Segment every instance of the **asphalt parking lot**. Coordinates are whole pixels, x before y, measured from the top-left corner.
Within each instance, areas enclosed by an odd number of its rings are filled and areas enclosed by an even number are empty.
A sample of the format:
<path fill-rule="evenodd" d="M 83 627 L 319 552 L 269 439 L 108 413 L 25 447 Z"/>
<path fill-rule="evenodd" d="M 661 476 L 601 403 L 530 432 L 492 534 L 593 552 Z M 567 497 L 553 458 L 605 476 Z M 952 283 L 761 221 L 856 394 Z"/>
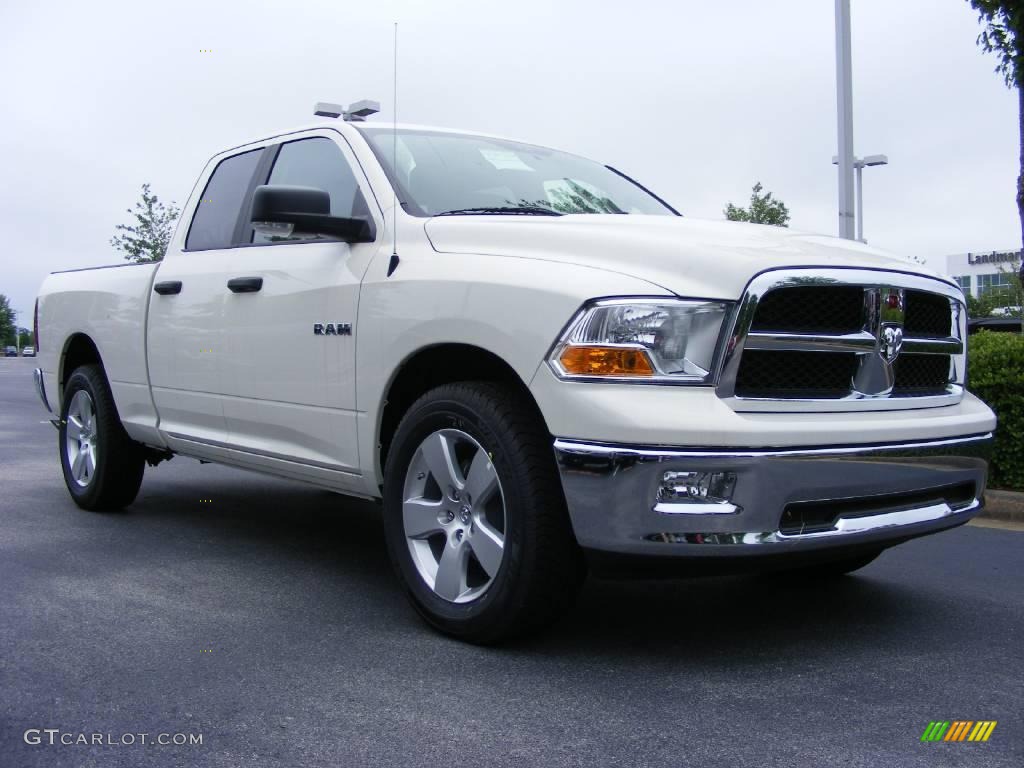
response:
<path fill-rule="evenodd" d="M 547 636 L 512 648 L 484 649 L 460 645 L 425 628 L 405 602 L 388 565 L 376 507 L 317 490 L 182 458 L 148 471 L 138 502 L 125 513 L 95 515 L 75 508 L 64 489 L 56 453 L 56 435 L 31 386 L 31 360 L 4 359 L 0 369 L 0 766 L 478 766 L 1015 766 L 1024 764 L 1024 531 L 969 526 L 903 545 L 854 576 L 828 586 L 793 586 L 751 577 L 639 583 L 589 582 L 575 610 Z M 202 745 L 111 744 L 25 744 L 27 729 L 56 729 L 68 734 L 202 734 Z M 922 732 L 932 720 L 998 720 L 988 743 L 921 743 Z"/>

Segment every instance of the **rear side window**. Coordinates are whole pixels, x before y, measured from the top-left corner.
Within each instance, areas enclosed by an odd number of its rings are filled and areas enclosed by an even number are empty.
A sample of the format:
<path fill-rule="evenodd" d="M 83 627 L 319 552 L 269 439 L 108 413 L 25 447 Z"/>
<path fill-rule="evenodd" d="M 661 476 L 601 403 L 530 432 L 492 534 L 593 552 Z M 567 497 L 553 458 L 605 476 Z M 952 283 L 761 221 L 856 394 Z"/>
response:
<path fill-rule="evenodd" d="M 251 180 L 263 150 L 258 149 L 223 159 L 217 166 L 207 184 L 193 217 L 186 241 L 186 250 L 201 250 L 232 247 L 236 223 Z"/>
<path fill-rule="evenodd" d="M 368 217 L 369 211 L 350 166 L 340 148 L 328 138 L 317 137 L 282 144 L 267 183 L 271 185 L 292 185 L 318 188 L 330 193 L 331 215 L 345 217 Z M 269 236 L 254 232 L 251 242 L 258 243 L 278 241 L 282 239 L 279 235 Z M 315 234 L 295 233 L 288 240 L 319 239 Z"/>

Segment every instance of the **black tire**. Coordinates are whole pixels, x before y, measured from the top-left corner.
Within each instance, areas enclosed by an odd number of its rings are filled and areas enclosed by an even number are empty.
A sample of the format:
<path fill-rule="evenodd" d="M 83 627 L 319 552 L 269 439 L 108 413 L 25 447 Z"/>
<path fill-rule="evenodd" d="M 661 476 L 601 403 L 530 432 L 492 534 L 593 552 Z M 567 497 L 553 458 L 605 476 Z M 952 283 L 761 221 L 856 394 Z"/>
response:
<path fill-rule="evenodd" d="M 72 498 L 79 507 L 92 511 L 115 510 L 130 504 L 136 497 L 142 481 L 145 465 L 144 453 L 141 445 L 131 440 L 122 426 L 104 372 L 100 366 L 92 364 L 79 367 L 70 376 L 64 390 L 61 414 L 58 446 L 65 483 Z M 84 392 L 93 409 L 92 428 L 87 431 L 91 443 L 95 445 L 93 470 L 87 477 L 76 479 L 68 436 L 69 428 L 78 429 L 74 422 L 69 425 L 69 417 L 76 396 L 80 392 Z"/>
<path fill-rule="evenodd" d="M 787 580 L 798 581 L 811 585 L 822 580 L 836 579 L 865 567 L 877 559 L 884 550 L 878 549 L 860 553 L 856 555 L 850 556 L 777 572 L 777 575 Z"/>
<path fill-rule="evenodd" d="M 398 426 L 387 457 L 384 484 L 384 525 L 390 557 L 416 611 L 436 629 L 465 641 L 480 644 L 492 644 L 535 632 L 554 621 L 570 607 L 586 575 L 583 557 L 573 535 L 552 450 L 551 439 L 531 403 L 514 388 L 491 382 L 467 382 L 441 386 L 425 394 L 410 407 Z M 504 547 L 499 567 L 480 596 L 465 602 L 453 602 L 438 595 L 416 567 L 406 534 L 403 513 L 407 474 L 420 446 L 438 430 L 455 430 L 470 436 L 488 456 L 498 480 L 504 512 Z"/>

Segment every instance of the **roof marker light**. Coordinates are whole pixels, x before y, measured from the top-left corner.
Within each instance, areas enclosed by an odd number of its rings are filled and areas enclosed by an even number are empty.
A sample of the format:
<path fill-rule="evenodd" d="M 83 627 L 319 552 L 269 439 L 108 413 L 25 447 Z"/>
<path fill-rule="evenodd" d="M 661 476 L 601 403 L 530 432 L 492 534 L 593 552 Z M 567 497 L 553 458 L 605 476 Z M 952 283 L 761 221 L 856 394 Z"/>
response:
<path fill-rule="evenodd" d="M 346 121 L 364 121 L 367 116 L 380 112 L 380 103 L 372 100 L 361 100 L 350 104 L 347 110 L 337 103 L 323 102 L 316 102 L 313 113 L 317 116 L 336 118 L 341 117 Z"/>

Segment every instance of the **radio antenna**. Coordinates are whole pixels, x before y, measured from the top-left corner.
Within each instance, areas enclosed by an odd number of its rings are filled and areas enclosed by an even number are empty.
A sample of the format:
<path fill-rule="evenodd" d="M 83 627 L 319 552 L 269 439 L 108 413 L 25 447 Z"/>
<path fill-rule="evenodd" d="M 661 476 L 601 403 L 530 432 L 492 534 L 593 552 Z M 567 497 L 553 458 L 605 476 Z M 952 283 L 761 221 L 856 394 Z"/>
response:
<path fill-rule="evenodd" d="M 397 53 L 398 25 L 397 20 L 394 24 L 393 53 L 393 139 L 392 184 L 393 192 L 392 225 L 393 251 L 389 264 L 387 276 L 391 276 L 399 264 L 399 257 L 397 253 L 397 181 L 398 177 L 397 154 Z"/>

